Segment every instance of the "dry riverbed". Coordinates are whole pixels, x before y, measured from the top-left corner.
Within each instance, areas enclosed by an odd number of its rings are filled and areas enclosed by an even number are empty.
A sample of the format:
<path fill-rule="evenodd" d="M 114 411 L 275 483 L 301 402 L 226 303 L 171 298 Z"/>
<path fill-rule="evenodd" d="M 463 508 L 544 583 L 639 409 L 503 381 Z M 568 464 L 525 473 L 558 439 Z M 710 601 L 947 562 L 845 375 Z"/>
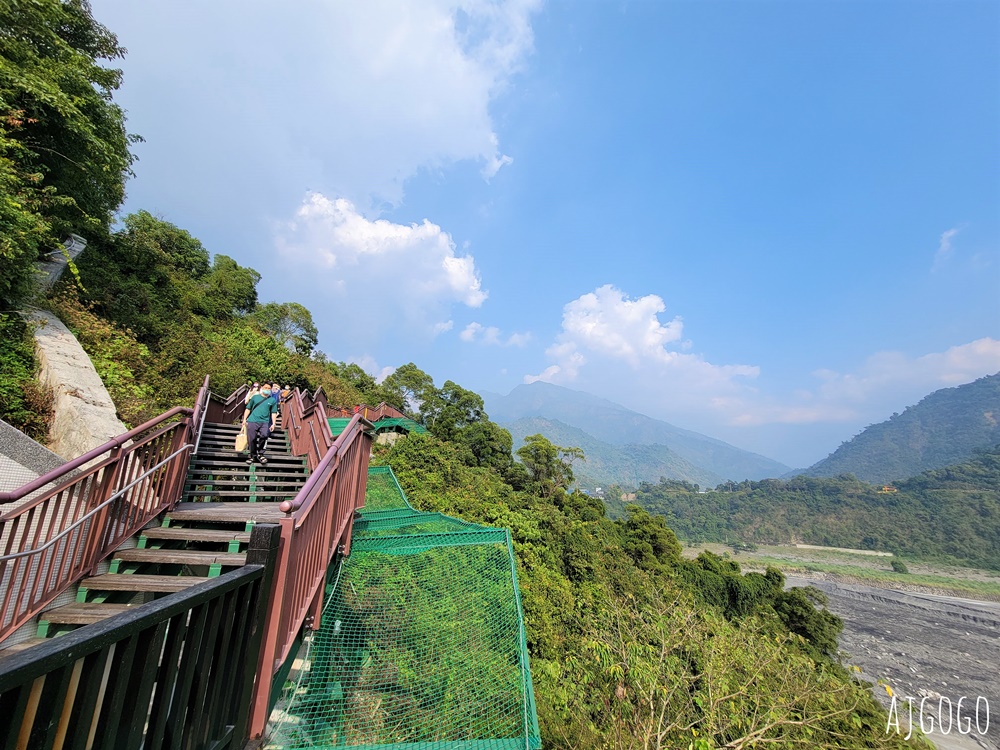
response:
<path fill-rule="evenodd" d="M 840 643 L 843 663 L 859 667 L 861 678 L 873 684 L 873 694 L 889 710 L 894 703 L 884 685 L 891 687 L 901 732 L 906 735 L 910 710 L 907 698 L 913 698 L 913 722 L 918 725 L 922 716 L 925 728 L 934 725 L 929 737 L 940 750 L 1000 750 L 1000 598 L 994 590 L 999 579 L 991 572 L 908 564 L 914 580 L 929 580 L 928 586 L 909 583 L 906 576 L 879 578 L 888 566 L 888 561 L 847 553 L 771 547 L 734 555 L 746 572 L 771 563 L 785 570 L 788 586 L 814 585 L 829 596 L 829 609 L 845 621 Z M 728 549 L 719 544 L 684 549 L 687 557 L 707 548 L 719 554 Z M 963 596 L 941 595 L 954 593 L 967 585 L 975 589 Z M 958 700 L 964 696 L 961 720 L 956 719 Z M 969 733 L 960 735 L 958 721 Z"/>

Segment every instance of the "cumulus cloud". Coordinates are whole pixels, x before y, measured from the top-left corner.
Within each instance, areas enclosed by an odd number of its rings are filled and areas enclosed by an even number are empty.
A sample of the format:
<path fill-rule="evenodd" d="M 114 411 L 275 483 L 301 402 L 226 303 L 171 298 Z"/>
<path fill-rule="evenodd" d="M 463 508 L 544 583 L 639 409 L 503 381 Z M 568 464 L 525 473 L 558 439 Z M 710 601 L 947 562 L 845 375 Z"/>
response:
<path fill-rule="evenodd" d="M 756 378 L 760 368 L 748 365 L 714 365 L 699 354 L 689 353 L 690 342 L 683 341 L 683 320 L 678 316 L 665 323 L 658 317 L 667 310 L 663 299 L 655 294 L 633 299 L 611 285 L 605 285 L 566 304 L 563 310 L 562 329 L 546 352 L 551 363 L 541 373 L 524 376 L 524 382 L 529 383 L 541 380 L 561 384 L 576 382 L 586 366 L 588 382 L 595 380 L 615 382 L 634 393 L 657 394 L 660 401 L 675 402 L 673 395 L 683 391 L 690 396 L 696 394 L 700 404 L 708 404 L 713 397 L 727 394 L 742 388 L 737 378 Z"/>
<path fill-rule="evenodd" d="M 466 160 L 478 165 L 487 181 L 514 159 L 503 151 L 489 107 L 525 66 L 534 48 L 531 21 L 542 0 L 366 0 L 357 3 L 310 0 L 279 5 L 263 0 L 219 0 L 209 3 L 178 3 L 171 0 L 94 0 L 95 15 L 116 32 L 131 51 L 124 63 L 126 85 L 118 98 L 130 112 L 130 125 L 148 139 L 141 148 L 144 182 L 164 181 L 169 184 L 151 186 L 160 204 L 212 205 L 212 214 L 261 212 L 309 189 L 347 198 L 369 215 L 380 206 L 401 204 L 406 180 L 422 170 L 438 170 Z M 198 173 L 198 181 L 176 180 L 180 188 L 169 183 L 171 176 Z"/>
<path fill-rule="evenodd" d="M 426 220 L 419 224 L 402 225 L 382 219 L 370 220 L 360 214 L 351 202 L 342 198 L 332 199 L 315 192 L 304 200 L 293 219 L 276 227 L 276 242 L 286 265 L 310 269 L 313 283 L 321 283 L 327 290 L 323 309 L 353 309 L 352 322 L 359 323 L 357 310 L 378 307 L 384 315 L 365 314 L 369 322 L 390 318 L 401 324 L 423 329 L 434 335 L 450 330 L 454 323 L 446 316 L 455 303 L 477 308 L 487 299 L 472 255 L 457 255 L 453 239 L 438 226 Z"/>
<path fill-rule="evenodd" d="M 493 326 L 484 326 L 477 322 L 472 322 L 466 326 L 459 335 L 460 340 L 469 343 L 476 342 L 487 345 L 524 347 L 531 339 L 531 333 L 514 333 L 504 337 L 500 329 Z"/>
<path fill-rule="evenodd" d="M 984 338 L 943 350 L 912 357 L 896 350 L 874 353 L 854 371 L 838 372 L 827 369 L 815 370 L 811 386 L 784 394 L 769 384 L 755 365 L 713 363 L 694 351 L 690 341 L 685 340 L 682 317 L 661 320 L 667 305 L 655 294 L 633 299 L 609 284 L 564 305 L 561 331 L 546 351 L 549 363 L 541 372 L 524 376 L 524 383 L 544 381 L 599 393 L 648 414 L 737 440 L 741 430 L 769 425 L 794 425 L 851 424 L 858 426 L 881 420 L 938 389 L 954 386 L 1000 371 L 1000 340 Z"/>

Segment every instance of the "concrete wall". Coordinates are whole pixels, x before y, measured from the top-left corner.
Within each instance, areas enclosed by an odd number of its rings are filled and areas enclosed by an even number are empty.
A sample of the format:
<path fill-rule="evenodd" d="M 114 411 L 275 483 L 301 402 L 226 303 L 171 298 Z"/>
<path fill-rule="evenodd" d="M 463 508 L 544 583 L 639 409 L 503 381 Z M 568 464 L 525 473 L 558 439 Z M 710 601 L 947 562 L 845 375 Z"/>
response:
<path fill-rule="evenodd" d="M 75 458 L 126 432 L 128 428 L 117 418 L 116 408 L 89 358 L 70 331 L 52 314 L 39 310 L 31 310 L 23 314 L 34 327 L 35 351 L 40 370 L 39 379 L 42 385 L 52 393 L 53 418 L 49 436 L 49 449 L 68 461 Z"/>
<path fill-rule="evenodd" d="M 60 457 L 0 419 L 0 491 L 11 491 L 62 465 L 65 461 Z"/>

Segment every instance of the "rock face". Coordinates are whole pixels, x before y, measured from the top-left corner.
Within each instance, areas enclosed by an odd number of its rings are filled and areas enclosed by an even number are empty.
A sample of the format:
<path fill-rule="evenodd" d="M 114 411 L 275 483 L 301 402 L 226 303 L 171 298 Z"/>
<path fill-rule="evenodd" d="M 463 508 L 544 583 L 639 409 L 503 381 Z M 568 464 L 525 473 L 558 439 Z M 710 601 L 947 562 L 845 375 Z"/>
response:
<path fill-rule="evenodd" d="M 49 449 L 67 460 L 72 460 L 129 430 L 117 417 L 116 408 L 89 358 L 70 331 L 54 316 L 44 311 L 34 310 L 26 313 L 26 317 L 35 327 L 34 332 L 36 355 L 40 368 L 39 380 L 53 395 L 53 419 L 49 437 Z"/>

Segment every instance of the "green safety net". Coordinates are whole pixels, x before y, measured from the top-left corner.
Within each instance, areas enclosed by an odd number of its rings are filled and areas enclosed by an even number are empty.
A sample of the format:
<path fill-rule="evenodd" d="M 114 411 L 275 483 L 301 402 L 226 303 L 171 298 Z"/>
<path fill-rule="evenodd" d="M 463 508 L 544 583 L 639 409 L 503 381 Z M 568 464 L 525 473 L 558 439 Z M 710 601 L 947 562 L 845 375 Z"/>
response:
<path fill-rule="evenodd" d="M 426 433 L 427 429 L 422 425 L 411 419 L 405 418 L 389 418 L 388 417 L 379 420 L 373 424 L 376 433 L 391 431 L 400 431 L 420 433 Z M 352 418 L 333 417 L 327 419 L 334 437 L 341 434 Z"/>
<path fill-rule="evenodd" d="M 425 513 L 412 509 L 388 466 L 369 469 L 365 507 L 355 521 L 351 553 L 331 575 L 321 627 L 313 636 L 298 676 L 290 682 L 273 721 L 272 746 L 287 748 L 439 748 L 443 750 L 541 748 L 512 548 L 509 531 L 465 522 L 439 513 Z"/>

